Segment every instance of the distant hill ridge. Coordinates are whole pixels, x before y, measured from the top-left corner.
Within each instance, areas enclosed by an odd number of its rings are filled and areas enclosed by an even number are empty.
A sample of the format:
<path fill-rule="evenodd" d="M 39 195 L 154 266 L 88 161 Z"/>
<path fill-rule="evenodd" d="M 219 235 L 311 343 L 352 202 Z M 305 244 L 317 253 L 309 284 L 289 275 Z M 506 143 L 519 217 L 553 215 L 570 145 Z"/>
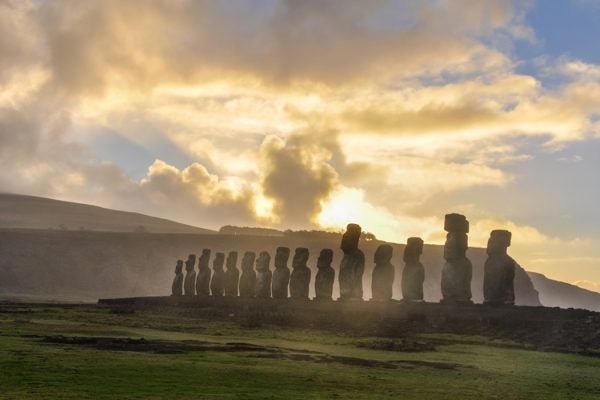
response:
<path fill-rule="evenodd" d="M 114 210 L 92 205 L 57 200 L 40 197 L 16 194 L 0 193 L 0 229 L 45 229 L 68 230 L 106 231 L 111 232 L 172 233 L 208 234 L 217 232 L 138 213 Z"/>

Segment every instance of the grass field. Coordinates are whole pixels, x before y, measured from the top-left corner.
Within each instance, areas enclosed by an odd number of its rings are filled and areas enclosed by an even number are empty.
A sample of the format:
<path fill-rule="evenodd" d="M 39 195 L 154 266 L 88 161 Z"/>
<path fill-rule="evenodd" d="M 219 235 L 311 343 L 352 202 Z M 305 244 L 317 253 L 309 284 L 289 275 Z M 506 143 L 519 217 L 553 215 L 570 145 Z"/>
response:
<path fill-rule="evenodd" d="M 230 321 L 211 321 L 148 312 L 118 313 L 94 306 L 70 306 L 0 305 L 0 399 L 346 399 L 600 399 L 600 358 L 579 355 L 530 351 L 514 343 L 491 340 L 487 338 L 438 334 L 399 339 L 357 337 L 316 330 L 289 329 L 269 326 L 249 327 Z"/>

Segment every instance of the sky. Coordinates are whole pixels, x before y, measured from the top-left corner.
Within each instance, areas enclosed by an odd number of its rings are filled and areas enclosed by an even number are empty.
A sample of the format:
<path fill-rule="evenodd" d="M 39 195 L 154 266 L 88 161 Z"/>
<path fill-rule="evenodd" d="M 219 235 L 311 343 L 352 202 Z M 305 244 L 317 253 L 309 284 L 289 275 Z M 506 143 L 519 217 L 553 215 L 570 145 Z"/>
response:
<path fill-rule="evenodd" d="M 600 29 L 600 0 L 549 0 L 527 1 L 489 0 L 303 0 L 194 1 L 74 0 L 0 0 L 0 191 L 43 196 L 139 212 L 216 230 L 226 224 L 294 229 L 338 230 L 353 221 L 381 239 L 403 243 L 409 236 L 419 236 L 429 243 L 444 243 L 443 219 L 446 212 L 464 213 L 471 222 L 470 245 L 484 246 L 492 228 L 513 231 L 511 253 L 524 268 L 600 292 Z"/>

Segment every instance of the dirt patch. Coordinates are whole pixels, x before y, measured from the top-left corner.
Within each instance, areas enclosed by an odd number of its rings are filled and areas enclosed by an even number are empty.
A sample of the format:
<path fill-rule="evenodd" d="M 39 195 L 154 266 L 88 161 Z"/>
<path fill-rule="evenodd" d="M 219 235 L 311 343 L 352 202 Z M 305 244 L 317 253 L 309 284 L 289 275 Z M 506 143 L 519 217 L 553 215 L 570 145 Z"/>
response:
<path fill-rule="evenodd" d="M 454 363 L 436 362 L 416 360 L 404 360 L 397 363 L 403 365 L 408 365 L 418 367 L 422 367 L 438 369 L 449 370 L 454 370 L 460 367 L 464 367 L 466 366 Z"/>
<path fill-rule="evenodd" d="M 191 352 L 211 351 L 222 352 L 271 352 L 277 350 L 252 344 L 235 342 L 222 344 L 197 341 L 183 341 L 179 342 L 175 341 L 149 340 L 142 338 L 93 337 L 69 336 L 60 336 L 46 336 L 42 338 L 42 342 L 54 344 L 81 346 L 92 348 L 99 350 L 116 351 L 151 352 L 161 354 L 177 354 Z"/>
<path fill-rule="evenodd" d="M 354 344 L 360 348 L 365 348 L 375 350 L 401 352 L 418 352 L 435 351 L 436 349 L 433 343 L 424 340 L 407 337 L 400 339 L 380 339 L 359 341 Z"/>

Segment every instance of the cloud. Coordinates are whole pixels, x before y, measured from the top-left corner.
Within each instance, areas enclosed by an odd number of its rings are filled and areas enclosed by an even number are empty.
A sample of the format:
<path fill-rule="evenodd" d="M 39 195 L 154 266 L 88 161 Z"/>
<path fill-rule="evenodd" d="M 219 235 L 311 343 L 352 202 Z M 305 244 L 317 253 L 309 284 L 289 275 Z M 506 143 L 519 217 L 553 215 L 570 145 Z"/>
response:
<path fill-rule="evenodd" d="M 17 59 L 31 53 L 40 54 L 39 60 L 51 70 L 54 87 L 59 91 L 72 94 L 97 95 L 112 87 L 148 88 L 161 83 L 212 80 L 239 74 L 252 76 L 268 84 L 285 85 L 292 82 L 313 81 L 336 85 L 360 81 L 367 82 L 375 76 L 411 76 L 416 74 L 465 73 L 473 72 L 476 66 L 489 69 L 505 68 L 509 62 L 501 52 L 480 43 L 479 39 L 498 31 L 512 37 L 523 36 L 524 28 L 521 2 L 502 0 L 479 2 L 468 0 L 449 2 L 392 1 L 381 0 L 367 3 L 358 0 L 292 1 L 237 3 L 206 1 L 153 1 L 140 6 L 138 2 L 123 0 L 85 1 L 59 0 L 50 2 L 8 2 L 0 16 L 8 34 L 0 43 L 0 51 Z"/>
<path fill-rule="evenodd" d="M 573 284 L 582 288 L 592 291 L 600 293 L 600 282 L 598 282 L 587 280 L 579 280 L 574 282 L 573 283 Z"/>
<path fill-rule="evenodd" d="M 268 136 L 261 146 L 262 189 L 266 197 L 274 201 L 273 213 L 279 218 L 282 225 L 288 227 L 307 227 L 313 222 L 321 210 L 321 202 L 327 199 L 338 184 L 338 175 L 329 162 L 331 158 L 331 153 L 320 146 L 319 142 L 313 137 L 306 135 L 294 135 L 285 140 L 275 136 Z"/>

